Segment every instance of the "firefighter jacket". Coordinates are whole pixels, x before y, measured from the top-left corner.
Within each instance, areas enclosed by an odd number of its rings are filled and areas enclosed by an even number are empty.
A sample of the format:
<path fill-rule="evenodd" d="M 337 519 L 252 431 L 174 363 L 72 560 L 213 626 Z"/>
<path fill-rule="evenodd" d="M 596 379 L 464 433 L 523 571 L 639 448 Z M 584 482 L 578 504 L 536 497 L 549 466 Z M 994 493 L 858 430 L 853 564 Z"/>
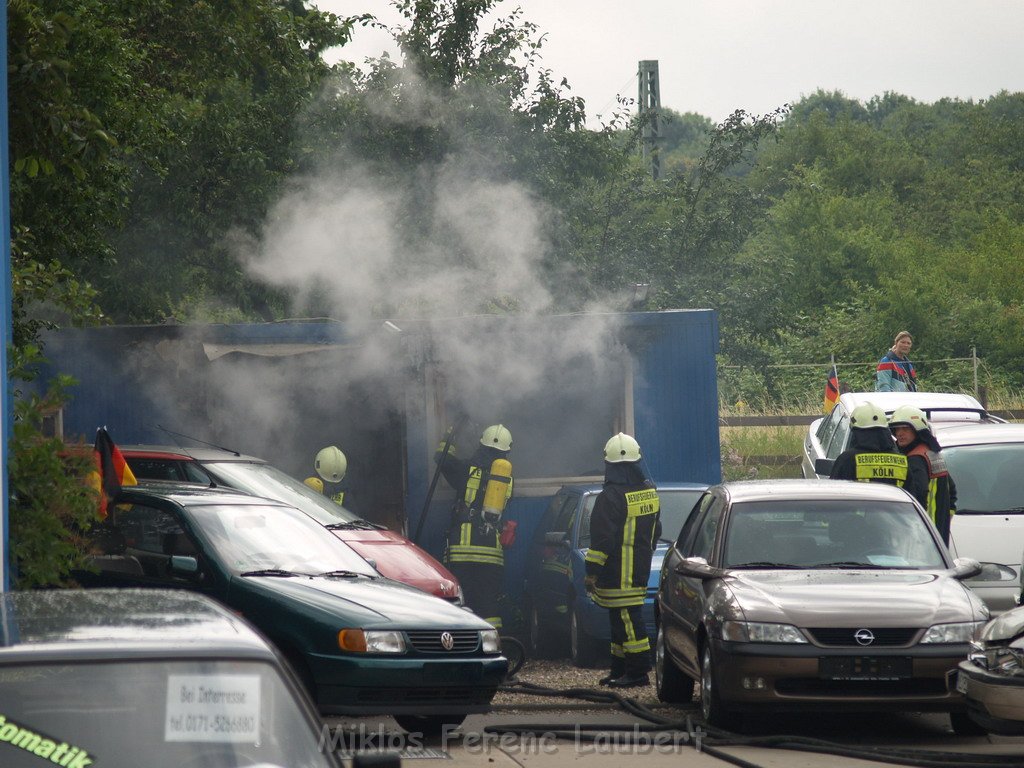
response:
<path fill-rule="evenodd" d="M 594 599 L 599 606 L 612 609 L 642 605 L 646 596 L 653 552 L 661 532 L 659 496 L 652 483 L 645 479 L 636 463 L 606 464 L 605 484 L 595 503 L 590 522 L 591 543 L 585 558 L 587 575 L 597 575 Z"/>
<path fill-rule="evenodd" d="M 918 499 L 931 518 L 946 544 L 948 544 L 952 516 L 955 512 L 957 495 L 953 479 L 949 474 L 944 458 L 941 453 L 930 449 L 924 442 L 917 441 L 910 446 L 907 454 L 909 462 L 922 463 L 928 478 L 924 499 Z"/>
<path fill-rule="evenodd" d="M 911 467 L 906 457 L 898 451 L 887 427 L 852 430 L 853 446 L 839 455 L 833 465 L 829 478 L 867 482 L 879 482 L 903 488 L 915 498 L 922 498 L 927 488 L 927 473 L 919 466 Z"/>
<path fill-rule="evenodd" d="M 458 494 L 453 508 L 447 543 L 446 564 L 475 563 L 499 566 L 504 564 L 504 549 L 500 542 L 501 519 L 486 519 L 483 514 L 482 505 L 485 490 L 490 479 L 490 468 L 495 458 L 507 458 L 508 452 L 482 446 L 469 461 L 464 461 L 450 454 L 446 455 L 441 466 L 442 473 Z M 513 481 L 508 479 L 505 501 L 512 496 Z"/>

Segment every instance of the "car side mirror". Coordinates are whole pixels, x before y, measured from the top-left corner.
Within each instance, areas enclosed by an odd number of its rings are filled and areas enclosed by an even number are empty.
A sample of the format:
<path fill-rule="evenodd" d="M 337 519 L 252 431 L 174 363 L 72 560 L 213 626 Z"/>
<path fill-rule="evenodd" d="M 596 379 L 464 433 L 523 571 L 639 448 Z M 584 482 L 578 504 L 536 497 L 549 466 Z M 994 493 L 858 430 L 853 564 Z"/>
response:
<path fill-rule="evenodd" d="M 832 459 L 823 458 L 815 459 L 814 470 L 817 475 L 830 476 L 834 463 Z"/>
<path fill-rule="evenodd" d="M 174 576 L 195 580 L 199 578 L 200 574 L 198 560 L 196 557 L 188 555 L 173 555 L 170 557 L 169 570 L 170 574 Z"/>
<path fill-rule="evenodd" d="M 982 565 L 976 560 L 971 558 L 963 557 L 954 559 L 954 569 L 952 573 L 953 578 L 960 580 L 970 579 L 983 573 Z"/>
<path fill-rule="evenodd" d="M 551 532 L 546 532 L 544 536 L 544 544 L 554 546 L 568 546 L 567 532 L 553 531 Z"/>
<path fill-rule="evenodd" d="M 682 575 L 702 579 L 708 579 L 720 577 L 723 573 L 720 569 L 710 566 L 704 557 L 691 557 L 681 560 L 675 567 L 675 573 Z"/>
<path fill-rule="evenodd" d="M 976 580 L 981 582 L 1015 581 L 1018 577 L 1016 572 L 1011 568 L 1002 564 L 990 562 L 980 562 L 981 571 L 976 577 L 966 577 L 970 580 Z"/>

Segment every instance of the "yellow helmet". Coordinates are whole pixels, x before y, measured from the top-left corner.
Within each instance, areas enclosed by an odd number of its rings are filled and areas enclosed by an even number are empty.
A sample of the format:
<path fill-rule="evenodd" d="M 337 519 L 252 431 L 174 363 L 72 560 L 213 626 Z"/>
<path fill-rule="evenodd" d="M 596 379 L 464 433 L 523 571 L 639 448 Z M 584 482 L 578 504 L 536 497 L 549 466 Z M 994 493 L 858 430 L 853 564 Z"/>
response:
<path fill-rule="evenodd" d="M 889 424 L 890 428 L 902 425 L 912 427 L 916 432 L 931 429 L 926 415 L 921 409 L 908 405 L 897 407 L 889 419 Z"/>
<path fill-rule="evenodd" d="M 501 451 L 507 451 L 511 449 L 512 441 L 512 437 L 510 432 L 503 424 L 491 425 L 483 431 L 480 442 L 484 446 L 495 448 Z"/>
<path fill-rule="evenodd" d="M 885 412 L 878 406 L 870 402 L 865 402 L 853 409 L 851 416 L 851 427 L 857 429 L 864 429 L 878 427 L 886 427 L 888 423 Z"/>
<path fill-rule="evenodd" d="M 344 453 L 337 447 L 332 445 L 319 451 L 315 460 L 315 468 L 319 476 L 325 481 L 335 483 L 340 482 L 345 476 L 347 469 L 347 460 Z"/>
<path fill-rule="evenodd" d="M 322 494 L 324 489 L 324 485 L 322 480 L 318 477 L 312 476 L 307 478 L 302 482 L 307 486 L 317 492 Z"/>
<path fill-rule="evenodd" d="M 606 462 L 613 463 L 632 462 L 639 461 L 641 457 L 640 447 L 637 441 L 632 437 L 626 434 L 620 432 L 608 440 L 604 448 L 604 457 Z"/>

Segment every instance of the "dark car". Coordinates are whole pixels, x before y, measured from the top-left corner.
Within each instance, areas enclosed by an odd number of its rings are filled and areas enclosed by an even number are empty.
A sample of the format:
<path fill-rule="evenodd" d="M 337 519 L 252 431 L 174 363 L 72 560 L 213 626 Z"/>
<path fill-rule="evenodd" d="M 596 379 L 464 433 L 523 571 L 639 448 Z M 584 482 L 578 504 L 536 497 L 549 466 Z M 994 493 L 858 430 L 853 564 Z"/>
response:
<path fill-rule="evenodd" d="M 969 717 L 986 731 L 1002 735 L 1024 736 L 1024 607 L 1019 607 L 1001 614 L 985 625 L 972 642 L 968 659 L 961 661 L 958 670 L 950 676 L 950 683 L 966 698 Z"/>
<path fill-rule="evenodd" d="M 380 575 L 346 545 L 302 512 L 283 503 L 200 486 L 152 483 L 124 488 L 111 506 L 108 519 L 94 535 L 96 573 L 76 574 L 85 586 L 183 588 L 207 594 L 247 618 L 271 640 L 295 668 L 321 712 L 336 714 L 390 714 L 409 731 L 433 732 L 461 722 L 468 713 L 485 711 L 508 670 L 495 629 L 467 610 Z"/>
<path fill-rule="evenodd" d="M 244 766 L 301 766 L 305 768 L 341 768 L 333 751 L 320 749 L 323 725 L 301 686 L 273 648 L 243 620 L 201 595 L 155 590 L 42 590 L 0 593 L 0 712 L 4 718 L 0 742 L 0 765 L 10 768 L 36 768 L 43 765 L 172 768 L 201 765 L 207 768 L 240 768 Z"/>
<path fill-rule="evenodd" d="M 372 564 L 384 575 L 460 605 L 464 603 L 462 590 L 455 576 L 431 555 L 404 536 L 362 518 L 261 459 L 220 449 L 200 448 L 186 450 L 171 446 L 127 445 L 119 447 L 135 476 L 140 479 L 193 482 L 236 489 L 258 496 L 275 499 L 298 508 L 318 521 Z"/>
<path fill-rule="evenodd" d="M 656 678 L 658 696 L 665 701 L 691 701 L 694 680 L 700 682 L 702 714 L 712 726 L 735 727 L 738 713 L 790 709 L 814 711 L 862 709 L 873 710 L 948 711 L 956 732 L 977 732 L 959 693 L 947 691 L 946 676 L 967 655 L 969 639 L 990 616 L 982 600 L 961 582 L 981 570 L 977 561 L 953 561 L 920 505 L 901 489 L 888 485 L 831 480 L 773 480 L 721 484 L 710 488 L 693 511 L 664 561 L 657 605 Z"/>
<path fill-rule="evenodd" d="M 524 590 L 530 650 L 534 655 L 547 656 L 569 655 L 577 666 L 585 667 L 607 659 L 610 640 L 608 610 L 597 606 L 584 589 L 585 556 L 590 544 L 590 519 L 596 499 L 602 488 L 601 484 L 565 485 L 556 493 L 539 523 L 528 559 Z M 643 613 L 650 637 L 654 636 L 654 603 L 662 559 L 694 504 L 706 489 L 707 485 L 678 483 L 658 485 L 661 509 L 662 538 L 652 556 L 652 568 Z"/>

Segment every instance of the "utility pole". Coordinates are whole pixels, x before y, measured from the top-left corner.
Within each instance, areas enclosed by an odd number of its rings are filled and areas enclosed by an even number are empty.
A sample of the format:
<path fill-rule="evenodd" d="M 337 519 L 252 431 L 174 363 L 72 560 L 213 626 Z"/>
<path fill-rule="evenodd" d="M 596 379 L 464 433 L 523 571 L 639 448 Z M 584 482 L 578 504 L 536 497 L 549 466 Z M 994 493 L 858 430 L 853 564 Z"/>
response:
<path fill-rule="evenodd" d="M 639 106 L 638 114 L 642 121 L 642 152 L 645 162 L 649 162 L 652 178 L 658 180 L 661 174 L 659 146 L 660 134 L 660 99 L 659 66 L 657 60 L 641 60 L 639 64 L 638 80 L 639 84 L 638 102 Z"/>

